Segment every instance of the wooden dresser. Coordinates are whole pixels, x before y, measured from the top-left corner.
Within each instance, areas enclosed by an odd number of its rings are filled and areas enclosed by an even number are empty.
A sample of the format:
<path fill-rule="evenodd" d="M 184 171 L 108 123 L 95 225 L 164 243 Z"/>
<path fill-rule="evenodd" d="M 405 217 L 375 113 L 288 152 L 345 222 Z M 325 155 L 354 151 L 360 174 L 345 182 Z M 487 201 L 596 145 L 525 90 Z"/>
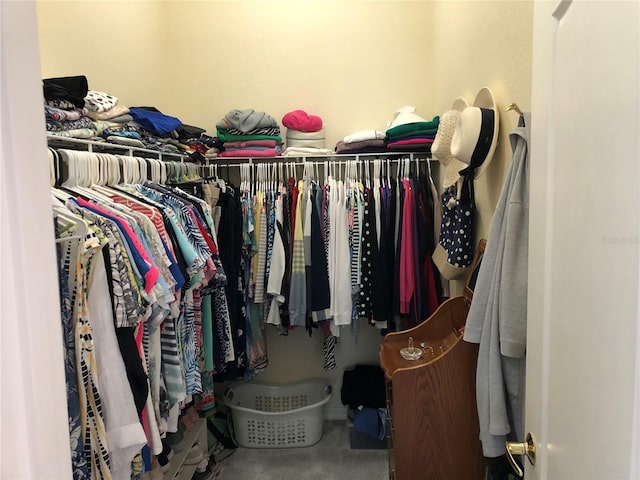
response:
<path fill-rule="evenodd" d="M 472 291 L 484 248 L 484 240 L 481 240 L 465 290 L 465 295 L 446 300 L 426 321 L 411 329 L 386 335 L 379 351 L 380 364 L 385 374 L 388 415 L 387 433 L 389 456 L 389 479 L 400 480 L 481 480 L 484 475 L 484 464 L 479 436 L 475 384 L 478 345 L 463 341 L 462 336 L 472 296 Z M 412 361 L 403 359 L 399 351 L 408 345 L 409 336 L 413 338 L 414 346 L 423 349 L 422 358 Z"/>

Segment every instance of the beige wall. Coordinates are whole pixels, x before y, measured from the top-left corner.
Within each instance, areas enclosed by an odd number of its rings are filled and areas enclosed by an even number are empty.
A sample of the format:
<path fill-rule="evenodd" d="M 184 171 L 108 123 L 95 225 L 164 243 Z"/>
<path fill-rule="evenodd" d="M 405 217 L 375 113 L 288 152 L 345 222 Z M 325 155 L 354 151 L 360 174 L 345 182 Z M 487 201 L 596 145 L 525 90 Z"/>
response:
<path fill-rule="evenodd" d="M 182 64 L 191 66 L 175 83 L 168 106 L 176 110 L 187 108 L 194 121 L 212 130 L 216 121 L 232 108 L 252 108 L 269 113 L 279 122 L 287 111 L 299 109 L 318 115 L 324 119 L 329 148 L 333 148 L 337 140 L 356 130 L 374 128 L 383 129 L 397 108 L 407 104 L 416 105 L 428 117 L 431 98 L 429 79 L 423 75 L 429 66 L 429 56 L 425 54 L 431 37 L 428 25 L 427 4 L 413 4 L 404 2 L 282 1 L 228 2 L 169 2 L 167 6 L 170 17 L 179 17 L 184 21 L 171 22 L 170 38 L 173 45 L 170 54 L 180 54 Z M 198 18 L 205 27 L 193 28 L 188 19 Z M 184 82 L 189 84 L 189 89 L 178 88 Z"/>
<path fill-rule="evenodd" d="M 531 72 L 533 17 L 533 2 L 524 1 L 440 1 L 432 3 L 434 49 L 433 63 L 437 72 L 433 78 L 435 110 L 441 112 L 448 110 L 454 99 L 461 96 L 471 105 L 480 87 L 489 87 L 493 92 L 500 115 L 500 127 L 498 145 L 492 161 L 485 173 L 476 182 L 475 190 L 477 209 L 476 238 L 487 238 L 491 220 L 511 158 L 511 149 L 508 136 L 517 124 L 518 114 L 504 111 L 508 105 L 515 101 L 523 110 L 530 110 L 531 88 Z"/>
<path fill-rule="evenodd" d="M 416 106 L 423 116 L 431 118 L 432 89 L 429 63 L 431 40 L 429 4 L 421 2 L 377 1 L 358 2 L 332 1 L 269 0 L 265 1 L 66 2 L 40 1 L 38 5 L 43 76 L 86 74 L 90 88 L 115 94 L 127 105 L 153 104 L 165 113 L 176 116 L 186 123 L 206 128 L 209 134 L 215 134 L 215 123 L 231 109 L 248 108 L 267 112 L 279 122 L 287 111 L 301 109 L 324 118 L 328 147 L 333 148 L 338 139 L 357 130 L 375 128 L 383 130 L 398 108 L 408 104 Z M 73 28 L 60 28 L 71 23 Z"/>
<path fill-rule="evenodd" d="M 279 121 L 284 113 L 299 108 L 323 117 L 330 149 L 338 139 L 356 130 L 372 128 L 383 129 L 397 108 L 413 104 L 425 118 L 445 112 L 456 97 L 463 96 L 470 104 L 481 86 L 491 87 L 500 111 L 500 139 L 494 159 L 484 176 L 477 181 L 476 198 L 478 207 L 477 238 L 487 236 L 492 215 L 511 156 L 508 135 L 517 122 L 517 114 L 503 111 L 514 100 L 525 110 L 530 106 L 531 73 L 532 3 L 525 1 L 375 1 L 297 0 L 235 1 L 106 2 L 102 1 L 66 2 L 38 1 L 42 71 L 43 77 L 86 74 L 91 89 L 113 93 L 126 105 L 151 104 L 189 124 L 201 126 L 214 135 L 216 122 L 231 108 L 251 108 L 267 112 Z M 306 377 L 323 375 L 320 334 L 311 339 L 300 329 L 285 338 L 268 331 L 270 366 L 259 378 L 266 381 L 290 381 Z M 337 350 L 340 369 L 329 374 L 337 393 L 330 406 L 338 410 L 342 369 L 360 363 L 376 363 L 379 332 L 363 324 L 357 346 L 349 333 L 342 336 Z M 451 291 L 460 292 L 458 283 Z"/>
<path fill-rule="evenodd" d="M 124 105 L 161 105 L 166 95 L 167 84 L 163 81 L 164 73 L 168 68 L 165 52 L 165 9 L 162 2 L 122 1 L 38 1 L 37 6 L 42 78 L 76 75 L 87 75 L 90 89 L 107 92 L 116 95 Z"/>

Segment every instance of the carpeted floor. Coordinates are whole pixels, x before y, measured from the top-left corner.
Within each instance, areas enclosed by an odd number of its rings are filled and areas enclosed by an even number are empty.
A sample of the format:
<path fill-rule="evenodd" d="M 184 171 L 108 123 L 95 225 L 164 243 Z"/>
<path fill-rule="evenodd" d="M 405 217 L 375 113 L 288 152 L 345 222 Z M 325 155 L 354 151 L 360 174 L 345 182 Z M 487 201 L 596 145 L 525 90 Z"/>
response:
<path fill-rule="evenodd" d="M 230 456 L 221 462 L 222 472 L 220 479 L 226 480 L 388 480 L 388 462 L 386 450 L 350 449 L 349 430 L 344 421 L 325 421 L 323 428 L 323 437 L 319 443 L 311 447 L 288 449 L 248 449 L 240 447 Z"/>

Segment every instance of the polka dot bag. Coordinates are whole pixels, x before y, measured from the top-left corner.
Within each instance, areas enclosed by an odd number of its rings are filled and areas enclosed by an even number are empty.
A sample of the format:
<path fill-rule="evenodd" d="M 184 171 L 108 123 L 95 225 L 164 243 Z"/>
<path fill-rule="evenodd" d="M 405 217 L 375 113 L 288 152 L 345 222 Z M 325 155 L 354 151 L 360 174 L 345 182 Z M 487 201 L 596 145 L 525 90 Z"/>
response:
<path fill-rule="evenodd" d="M 444 190 L 441 198 L 442 204 L 442 220 L 439 241 L 433 256 L 433 260 L 443 277 L 449 280 L 463 280 L 473 260 L 473 227 L 474 205 L 472 199 L 472 193 L 462 184 L 458 199 L 457 183 Z"/>

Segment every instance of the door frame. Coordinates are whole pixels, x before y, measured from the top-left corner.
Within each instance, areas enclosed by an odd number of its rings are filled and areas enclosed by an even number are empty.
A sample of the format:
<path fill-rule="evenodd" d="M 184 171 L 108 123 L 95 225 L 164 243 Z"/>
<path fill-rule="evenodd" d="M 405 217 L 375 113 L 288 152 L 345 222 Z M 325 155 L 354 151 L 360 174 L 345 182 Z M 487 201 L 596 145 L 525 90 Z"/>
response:
<path fill-rule="evenodd" d="M 537 462 L 535 468 L 525 462 L 525 477 L 532 480 L 547 478 L 548 467 L 547 450 L 549 443 L 548 429 L 549 419 L 549 386 L 547 381 L 551 367 L 548 354 L 551 326 L 551 316 L 549 303 L 551 284 L 550 279 L 553 262 L 553 252 L 549 251 L 551 218 L 549 212 L 554 208 L 552 194 L 547 187 L 548 178 L 553 178 L 554 168 L 551 162 L 548 137 L 554 133 L 547 127 L 553 125 L 552 110 L 552 73 L 550 67 L 555 52 L 552 40 L 558 27 L 558 22 L 554 20 L 554 12 L 558 18 L 573 4 L 571 0 L 557 1 L 534 1 L 532 69 L 532 100 L 530 200 L 530 232 L 541 231 L 546 235 L 531 235 L 529 241 L 529 263 L 527 371 L 527 395 L 525 420 L 526 430 L 534 433 L 537 441 Z M 638 317 L 635 342 L 635 384 L 633 406 L 633 421 L 631 436 L 631 457 L 629 461 L 629 479 L 640 479 L 640 319 Z M 640 290 L 635 299 L 640 313 Z M 640 206 L 640 187 L 637 191 L 636 200 Z M 640 276 L 640 260 L 637 267 Z M 637 248 L 640 249 L 640 242 L 636 242 Z"/>

